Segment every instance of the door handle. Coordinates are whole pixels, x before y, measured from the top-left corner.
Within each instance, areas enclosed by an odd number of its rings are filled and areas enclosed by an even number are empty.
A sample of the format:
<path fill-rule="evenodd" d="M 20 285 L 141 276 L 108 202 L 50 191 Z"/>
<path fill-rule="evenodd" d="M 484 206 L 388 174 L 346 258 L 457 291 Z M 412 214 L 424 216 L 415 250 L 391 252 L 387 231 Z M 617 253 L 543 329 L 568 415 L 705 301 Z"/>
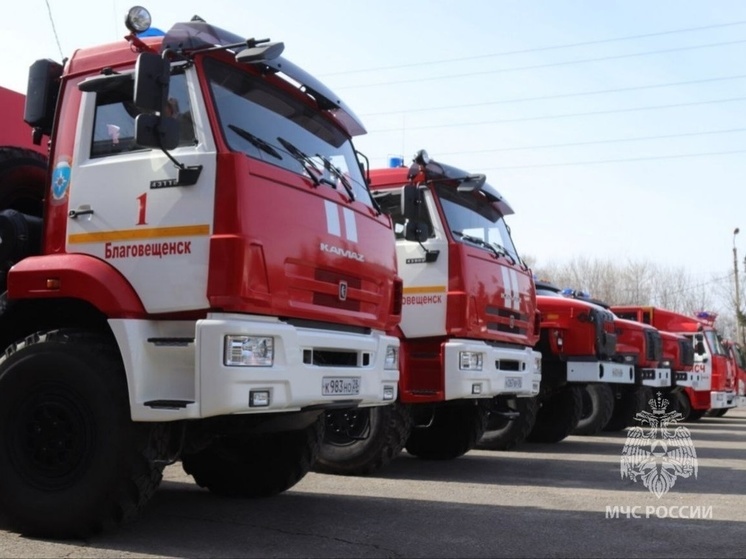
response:
<path fill-rule="evenodd" d="M 94 210 L 88 205 L 84 205 L 76 209 L 71 210 L 68 212 L 68 216 L 73 219 L 75 219 L 82 215 L 90 215 L 94 214 Z"/>

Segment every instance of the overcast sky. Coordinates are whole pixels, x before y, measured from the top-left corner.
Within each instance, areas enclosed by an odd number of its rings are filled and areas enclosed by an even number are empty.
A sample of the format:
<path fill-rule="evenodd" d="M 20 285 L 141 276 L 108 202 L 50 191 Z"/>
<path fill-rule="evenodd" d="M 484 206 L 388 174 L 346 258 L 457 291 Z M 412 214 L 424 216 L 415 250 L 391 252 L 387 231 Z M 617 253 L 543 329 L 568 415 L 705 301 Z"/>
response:
<path fill-rule="evenodd" d="M 508 219 L 518 251 L 542 264 L 566 261 L 576 256 L 626 261 L 650 261 L 682 269 L 705 280 L 733 273 L 733 229 L 740 226 L 744 232 L 735 238 L 741 267 L 746 250 L 746 3 L 742 0 L 532 0 L 281 0 L 258 2 L 242 0 L 178 1 L 155 0 L 142 4 L 150 10 L 156 26 L 164 30 L 195 15 L 243 36 L 284 41 L 286 57 L 323 80 L 364 122 L 369 132 L 355 141 L 376 167 L 386 165 L 392 156 L 401 156 L 408 164 L 416 150 L 425 148 L 433 158 L 474 173 L 483 173 L 511 204 L 516 213 Z M 122 22 L 130 4 L 121 0 L 27 0 L 7 5 L 0 29 L 4 87 L 24 92 L 28 66 L 37 58 L 63 59 L 80 47 L 119 40 L 127 33 Z"/>

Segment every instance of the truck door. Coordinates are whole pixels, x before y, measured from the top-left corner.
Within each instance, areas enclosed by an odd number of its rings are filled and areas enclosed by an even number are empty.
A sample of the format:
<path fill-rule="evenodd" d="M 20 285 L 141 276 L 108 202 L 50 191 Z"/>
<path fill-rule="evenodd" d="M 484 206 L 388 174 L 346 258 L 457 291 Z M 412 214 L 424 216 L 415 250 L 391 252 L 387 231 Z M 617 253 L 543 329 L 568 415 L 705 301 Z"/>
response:
<path fill-rule="evenodd" d="M 134 141 L 134 121 L 137 111 L 132 102 L 132 82 L 111 91 L 83 93 L 77 135 L 76 159 L 72 162 L 66 252 L 88 254 L 107 261 L 127 278 L 139 295 L 146 310 L 151 313 L 162 313 L 204 308 L 208 306 L 206 295 L 210 236 L 213 228 L 216 152 L 196 78 L 192 71 L 172 76 L 169 92 L 169 109 L 181 120 L 181 145 L 169 153 L 179 162 L 189 166 L 202 165 L 202 170 L 195 185 L 185 186 L 176 184 L 177 168 L 164 152 L 138 146 Z"/>

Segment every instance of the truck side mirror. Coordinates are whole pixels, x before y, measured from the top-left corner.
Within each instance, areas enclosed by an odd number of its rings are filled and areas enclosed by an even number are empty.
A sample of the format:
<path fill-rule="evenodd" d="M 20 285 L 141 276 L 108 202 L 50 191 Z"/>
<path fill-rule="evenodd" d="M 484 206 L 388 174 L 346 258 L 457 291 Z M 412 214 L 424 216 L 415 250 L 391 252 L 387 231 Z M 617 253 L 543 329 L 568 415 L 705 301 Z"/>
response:
<path fill-rule="evenodd" d="M 139 114 L 135 120 L 135 143 L 144 147 L 159 148 L 165 150 L 170 150 L 174 149 L 178 146 L 180 137 L 180 126 L 177 118 L 159 116 L 154 114 Z"/>
<path fill-rule="evenodd" d="M 695 344 L 695 352 L 699 355 L 703 355 L 705 354 L 705 350 L 704 343 L 701 341 L 697 341 Z"/>
<path fill-rule="evenodd" d="M 40 145 L 42 135 L 50 135 L 53 126 L 56 103 L 58 97 L 60 81 L 63 70 L 63 65 L 48 59 L 42 59 L 36 61 L 30 66 L 26 94 L 24 112 L 24 121 L 34 129 L 34 143 Z"/>
<path fill-rule="evenodd" d="M 142 111 L 150 113 L 163 111 L 167 101 L 168 89 L 170 78 L 170 63 L 158 54 L 147 52 L 143 52 L 138 55 L 135 72 L 134 93 L 133 103 Z"/>
<path fill-rule="evenodd" d="M 430 233 L 428 224 L 422 221 L 415 221 L 409 220 L 406 224 L 404 234 L 405 240 L 421 243 L 425 242 L 430 237 Z"/>
<path fill-rule="evenodd" d="M 421 193 L 418 187 L 412 184 L 408 184 L 402 187 L 401 204 L 401 210 L 402 216 L 411 221 L 415 221 L 419 220 L 420 214 L 420 209 L 422 205 L 422 198 Z"/>

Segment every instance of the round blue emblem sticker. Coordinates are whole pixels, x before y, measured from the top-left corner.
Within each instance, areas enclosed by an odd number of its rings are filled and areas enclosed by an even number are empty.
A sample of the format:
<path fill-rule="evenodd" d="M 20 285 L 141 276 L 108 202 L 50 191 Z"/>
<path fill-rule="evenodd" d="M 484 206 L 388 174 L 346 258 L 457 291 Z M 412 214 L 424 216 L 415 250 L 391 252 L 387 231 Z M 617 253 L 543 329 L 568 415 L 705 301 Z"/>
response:
<path fill-rule="evenodd" d="M 70 183 L 71 172 L 70 163 L 66 160 L 60 160 L 57 164 L 52 174 L 52 182 L 51 187 L 52 191 L 52 195 L 55 200 L 60 200 L 65 197 Z"/>

